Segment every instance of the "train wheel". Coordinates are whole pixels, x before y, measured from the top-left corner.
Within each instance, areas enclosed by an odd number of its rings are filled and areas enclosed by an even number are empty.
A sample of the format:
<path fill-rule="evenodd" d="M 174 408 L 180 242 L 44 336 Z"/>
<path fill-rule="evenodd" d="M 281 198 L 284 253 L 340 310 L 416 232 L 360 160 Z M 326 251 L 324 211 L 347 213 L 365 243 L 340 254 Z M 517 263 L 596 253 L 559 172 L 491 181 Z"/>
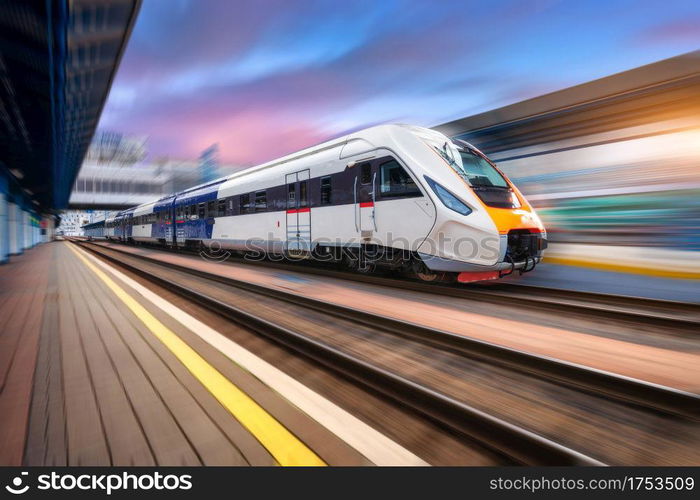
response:
<path fill-rule="evenodd" d="M 413 264 L 413 270 L 416 277 L 422 281 L 427 282 L 436 282 L 440 281 L 440 275 L 443 273 L 439 273 L 431 271 L 422 261 L 416 260 Z"/>
<path fill-rule="evenodd" d="M 457 273 L 445 272 L 429 272 L 415 272 L 418 279 L 424 282 L 437 283 L 452 283 L 456 282 L 457 277 Z"/>
<path fill-rule="evenodd" d="M 440 277 L 442 273 L 436 273 L 428 271 L 429 272 L 416 272 L 416 276 L 422 281 L 427 282 L 436 282 L 440 281 Z"/>
<path fill-rule="evenodd" d="M 451 283 L 456 280 L 457 274 L 455 273 L 439 271 L 432 271 L 422 262 L 418 262 L 414 267 L 415 276 L 421 281 L 431 283 Z"/>
<path fill-rule="evenodd" d="M 355 272 L 362 274 L 370 274 L 374 272 L 376 268 L 375 264 L 370 262 L 366 261 L 361 254 L 353 257 L 346 256 L 344 259 L 344 263 L 347 268 Z"/>

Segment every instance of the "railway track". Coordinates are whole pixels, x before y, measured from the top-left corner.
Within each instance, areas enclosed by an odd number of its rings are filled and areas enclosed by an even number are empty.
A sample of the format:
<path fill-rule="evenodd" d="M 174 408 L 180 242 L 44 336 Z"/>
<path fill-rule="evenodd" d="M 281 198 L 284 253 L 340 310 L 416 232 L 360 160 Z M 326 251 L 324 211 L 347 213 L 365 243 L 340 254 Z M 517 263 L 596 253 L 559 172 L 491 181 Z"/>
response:
<path fill-rule="evenodd" d="M 245 310 L 178 283 L 174 283 L 116 256 L 127 252 L 94 244 L 82 244 L 89 250 L 145 278 L 188 298 L 213 311 L 314 360 L 346 377 L 353 379 L 455 431 L 475 438 L 518 463 L 537 464 L 601 464 L 597 460 L 433 390 L 301 333 L 256 316 Z M 700 413 L 700 400 L 696 395 L 597 370 L 507 348 L 341 306 L 199 271 L 182 266 L 167 266 L 178 271 L 283 301 L 370 326 L 386 332 L 483 361 L 487 360 L 514 370 L 545 378 L 600 395 L 697 420 Z M 129 254 L 133 258 L 163 266 L 157 259 Z"/>
<path fill-rule="evenodd" d="M 233 262 L 281 270 L 299 272 L 353 281 L 392 288 L 440 295 L 470 300 L 532 308 L 557 312 L 590 315 L 631 323 L 639 322 L 693 335 L 700 329 L 700 305 L 684 302 L 590 292 L 575 291 L 512 283 L 462 284 L 426 283 L 409 278 L 377 274 L 366 275 L 339 269 L 335 266 L 321 263 L 317 265 L 307 265 L 306 261 L 292 262 L 275 262 L 267 260 L 258 261 L 244 258 L 232 254 L 228 259 Z M 160 246 L 151 247 L 163 251 L 174 251 Z M 189 250 L 180 249 L 176 252 L 197 253 Z"/>
<path fill-rule="evenodd" d="M 434 284 L 393 277 L 365 275 L 340 270 L 312 267 L 301 264 L 287 264 L 271 262 L 262 263 L 236 258 L 236 262 L 320 275 L 388 287 L 441 295 L 458 298 L 549 310 L 568 313 L 594 314 L 599 317 L 629 322 L 643 322 L 664 328 L 671 328 L 677 331 L 687 330 L 692 333 L 700 328 L 700 306 L 688 303 L 617 295 L 546 288 L 537 286 L 503 283 L 483 285 L 443 284 Z"/>
<path fill-rule="evenodd" d="M 426 283 L 413 279 L 378 274 L 366 275 L 339 269 L 329 264 L 309 265 L 304 261 L 283 263 L 266 260 L 253 260 L 232 255 L 228 257 L 231 262 L 286 271 L 301 272 L 397 289 L 414 291 L 470 300 L 532 308 L 570 314 L 582 314 L 632 323 L 639 322 L 693 335 L 700 329 L 700 305 L 684 302 L 590 292 L 585 292 L 511 283 L 465 284 Z M 143 245 L 161 251 L 175 251 L 167 247 Z M 187 249 L 179 249 L 175 252 L 198 254 Z"/>
<path fill-rule="evenodd" d="M 431 346 L 481 360 L 485 359 L 514 370 L 561 383 L 573 387 L 635 404 L 644 407 L 700 421 L 700 395 L 598 369 L 549 357 L 515 349 L 449 332 L 423 326 L 370 312 L 272 288 L 175 264 L 167 264 L 173 268 L 197 276 L 301 306 L 384 330 L 394 335 L 418 341 Z M 128 254 L 161 265 L 158 259 L 147 256 Z M 109 247 L 113 251 L 125 253 L 117 248 Z"/>

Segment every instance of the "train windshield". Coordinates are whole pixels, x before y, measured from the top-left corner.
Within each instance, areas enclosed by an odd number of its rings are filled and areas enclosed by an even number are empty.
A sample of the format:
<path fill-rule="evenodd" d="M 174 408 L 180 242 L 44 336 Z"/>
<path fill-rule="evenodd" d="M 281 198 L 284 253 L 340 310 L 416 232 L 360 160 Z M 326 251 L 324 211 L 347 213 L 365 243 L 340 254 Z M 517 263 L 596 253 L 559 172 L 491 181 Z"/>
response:
<path fill-rule="evenodd" d="M 493 166 L 486 158 L 465 145 L 459 145 L 446 141 L 441 148 L 436 147 L 437 150 L 456 172 L 468 182 L 473 188 L 500 188 L 509 189 L 510 187 L 504 177 Z"/>

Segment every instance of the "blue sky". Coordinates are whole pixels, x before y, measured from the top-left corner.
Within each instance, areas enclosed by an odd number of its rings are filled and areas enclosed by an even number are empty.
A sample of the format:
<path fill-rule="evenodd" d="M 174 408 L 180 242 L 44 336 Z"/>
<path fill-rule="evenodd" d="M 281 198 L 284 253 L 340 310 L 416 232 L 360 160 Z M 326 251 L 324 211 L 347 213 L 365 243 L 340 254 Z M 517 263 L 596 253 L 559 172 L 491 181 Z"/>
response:
<path fill-rule="evenodd" d="M 308 146 L 350 130 L 385 122 L 401 122 L 429 126 L 508 104 L 700 48 L 700 0 L 643 1 L 565 1 L 339 0 L 145 0 L 101 119 L 100 129 L 148 136 L 152 157 L 195 158 L 205 147 L 218 142 L 222 161 L 250 165 Z"/>

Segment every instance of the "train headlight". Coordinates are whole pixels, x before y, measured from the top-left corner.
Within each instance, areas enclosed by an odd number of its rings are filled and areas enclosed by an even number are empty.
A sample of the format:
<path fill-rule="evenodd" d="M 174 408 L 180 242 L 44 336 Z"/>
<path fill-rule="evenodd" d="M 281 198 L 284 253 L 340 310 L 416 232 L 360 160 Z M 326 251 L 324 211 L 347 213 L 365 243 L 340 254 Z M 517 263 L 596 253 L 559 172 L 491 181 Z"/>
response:
<path fill-rule="evenodd" d="M 469 215 L 473 210 L 444 187 L 434 181 L 425 175 L 426 180 L 438 197 L 446 207 L 463 215 Z"/>

